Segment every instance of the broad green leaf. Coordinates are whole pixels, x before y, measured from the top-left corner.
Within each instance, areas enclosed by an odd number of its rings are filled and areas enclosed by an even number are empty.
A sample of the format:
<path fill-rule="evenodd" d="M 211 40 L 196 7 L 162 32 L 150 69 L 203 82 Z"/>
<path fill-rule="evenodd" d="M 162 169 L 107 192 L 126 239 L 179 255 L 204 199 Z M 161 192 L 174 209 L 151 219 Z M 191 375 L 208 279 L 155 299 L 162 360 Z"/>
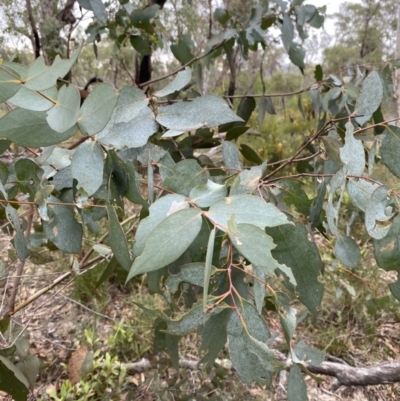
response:
<path fill-rule="evenodd" d="M 40 183 L 40 177 L 43 172 L 35 162 L 29 159 L 21 159 L 16 162 L 14 166 L 14 170 L 16 177 L 18 181 L 18 186 L 22 193 L 29 194 L 29 200 L 33 201 L 34 200 L 36 201 L 35 197 Z"/>
<path fill-rule="evenodd" d="M 296 357 L 300 361 L 307 361 L 315 366 L 318 365 L 324 361 L 326 356 L 326 353 L 315 348 L 307 345 L 303 340 L 300 340 L 293 349 Z"/>
<path fill-rule="evenodd" d="M 194 209 L 184 209 L 170 215 L 166 218 L 148 235 L 144 249 L 141 255 L 135 259 L 128 276 L 127 281 L 136 275 L 141 273 L 153 271 L 161 268 L 173 262 L 181 256 L 195 239 L 201 228 L 202 222 L 201 211 Z M 156 248 L 157 252 L 153 252 Z"/>
<path fill-rule="evenodd" d="M 397 281 L 389 284 L 389 289 L 397 300 L 400 300 L 400 278 L 399 274 L 400 270 L 400 217 L 396 217 L 390 227 L 388 234 L 383 239 L 373 239 L 375 257 L 379 267 L 387 271 L 394 270 L 398 272 Z"/>
<path fill-rule="evenodd" d="M 83 46 L 83 44 L 74 51 L 74 52 L 69 60 L 61 60 L 59 56 L 57 55 L 51 67 L 45 65 L 44 59 L 42 56 L 36 59 L 28 69 L 25 86 L 28 89 L 41 91 L 42 90 L 48 89 L 56 85 L 57 79 L 65 76 L 69 71 L 75 62 Z"/>
<path fill-rule="evenodd" d="M 107 12 L 102 0 L 78 0 L 79 5 L 85 9 L 92 11 L 100 22 L 104 25 L 107 21 L 108 15 L 107 17 Z"/>
<path fill-rule="evenodd" d="M 241 380 L 246 383 L 268 377 L 268 372 L 275 372 L 277 365 L 273 353 L 264 343 L 270 338 L 270 333 L 264 321 L 254 306 L 242 299 L 239 310 L 233 310 L 230 315 L 227 326 L 227 330 L 229 342 L 229 350 L 232 362 Z M 243 326 L 243 321 L 246 326 L 246 330 Z M 240 312 L 241 319 L 238 314 Z"/>
<path fill-rule="evenodd" d="M 135 118 L 142 110 L 146 108 L 149 102 L 149 98 L 145 95 L 143 91 L 138 88 L 128 86 L 121 89 L 117 102 L 112 114 L 110 120 L 104 128 L 104 129 L 99 132 L 98 138 L 102 138 L 106 136 L 111 133 L 114 125 L 120 123 L 124 122 L 128 122 Z"/>
<path fill-rule="evenodd" d="M 18 214 L 16 210 L 12 206 L 8 205 L 6 207 L 6 214 L 9 220 L 12 224 L 16 232 L 14 240 L 14 246 L 16 250 L 19 260 L 23 261 L 29 256 L 28 241 L 24 236 L 20 223 Z"/>
<path fill-rule="evenodd" d="M 400 217 L 396 217 L 393 222 L 390 228 L 388 234 L 384 238 L 378 239 L 373 239 L 374 248 L 374 252 L 377 263 L 379 267 L 387 271 L 393 270 L 400 271 Z"/>
<path fill-rule="evenodd" d="M 225 141 L 230 141 L 235 140 L 238 138 L 250 129 L 250 127 L 246 126 L 234 126 L 228 130 L 226 134 Z"/>
<path fill-rule="evenodd" d="M 389 231 L 391 225 L 389 222 L 395 214 L 394 201 L 388 187 L 382 185 L 373 192 L 367 203 L 365 214 L 365 224 L 368 234 L 375 239 L 381 239 L 385 237 Z"/>
<path fill-rule="evenodd" d="M 230 16 L 229 12 L 225 9 L 221 8 L 217 8 L 214 12 L 214 17 L 217 21 L 223 25 L 225 24 L 229 21 L 230 17 Z"/>
<path fill-rule="evenodd" d="M 84 102 L 80 110 L 78 121 L 79 128 L 83 134 L 93 135 L 98 133 L 106 126 L 112 115 L 114 108 L 118 101 L 118 97 L 112 86 L 113 85 L 101 83 L 94 88 Z"/>
<path fill-rule="evenodd" d="M 339 260 L 346 266 L 352 268 L 356 268 L 360 260 L 360 250 L 358 246 L 355 241 L 351 238 L 347 236 L 338 236 L 335 245 L 335 253 Z"/>
<path fill-rule="evenodd" d="M 181 336 L 186 335 L 191 333 L 199 326 L 205 323 L 212 315 L 216 313 L 220 313 L 223 309 L 219 308 L 218 309 L 214 309 L 212 314 L 204 312 L 202 303 L 200 302 L 193 306 L 189 312 L 183 315 L 180 319 L 176 320 L 169 319 L 167 320 L 168 330 L 170 333 Z"/>
<path fill-rule="evenodd" d="M 309 214 L 311 205 L 312 205 L 312 200 L 310 200 L 306 194 L 303 189 L 303 183 L 299 181 L 291 179 L 281 180 L 277 182 L 276 187 L 280 189 L 284 194 L 284 200 L 285 204 L 289 206 L 294 205 L 299 213 L 303 213 L 306 217 Z"/>
<path fill-rule="evenodd" d="M 20 90 L 11 98 L 8 101 L 14 105 L 28 110 L 37 111 L 46 111 L 52 108 L 56 103 L 57 95 L 57 91 L 56 87 L 52 87 L 46 90 L 38 91 L 29 90 L 25 86 L 21 86 Z"/>
<path fill-rule="evenodd" d="M 185 133 L 185 131 L 168 130 L 163 133 L 162 138 L 167 138 L 179 136 Z"/>
<path fill-rule="evenodd" d="M 363 145 L 361 141 L 355 139 L 354 134 L 354 125 L 349 121 L 346 125 L 345 145 L 340 149 L 340 158 L 342 162 L 346 165 L 347 173 L 353 175 L 362 175 L 365 167 L 365 156 L 364 149 Z"/>
<path fill-rule="evenodd" d="M 40 361 L 38 357 L 34 355 L 26 355 L 17 365 L 17 367 L 21 372 L 28 380 L 30 389 L 33 390 L 35 385 L 40 365 Z"/>
<path fill-rule="evenodd" d="M 20 108 L 16 108 L 7 113 L 5 116 L 0 119 L 0 138 L 10 139 L 14 143 L 20 146 L 33 147 L 44 147 L 60 143 L 73 136 L 77 129 L 75 126 L 63 133 L 59 133 L 50 128 L 46 120 L 46 112 L 36 112 L 27 110 Z"/>
<path fill-rule="evenodd" d="M 131 35 L 130 38 L 130 42 L 134 49 L 139 53 L 144 56 L 150 56 L 151 54 L 151 43 L 147 38 L 140 35 Z"/>
<path fill-rule="evenodd" d="M 263 163 L 263 161 L 255 151 L 250 147 L 245 144 L 241 144 L 240 147 L 240 151 L 242 154 L 247 160 L 256 164 L 259 165 Z"/>
<path fill-rule="evenodd" d="M 68 86 L 64 85 L 60 90 L 57 97 L 57 102 L 55 106 L 48 111 L 47 116 L 47 121 L 50 127 L 57 132 L 61 133 L 66 131 L 75 125 L 79 114 L 80 102 L 80 97 L 79 92 L 75 86 L 71 85 Z"/>
<path fill-rule="evenodd" d="M 0 390 L 12 396 L 15 401 L 26 401 L 28 397 L 29 389 L 29 384 L 26 378 L 18 368 L 6 358 L 0 355 Z"/>
<path fill-rule="evenodd" d="M 230 191 L 230 195 L 249 194 L 256 190 L 259 184 L 259 182 L 263 173 L 263 166 L 256 166 L 249 169 L 243 170 L 235 179 L 233 183 Z"/>
<path fill-rule="evenodd" d="M 296 310 L 290 306 L 290 301 L 289 297 L 285 294 L 281 292 L 277 292 L 276 295 L 277 306 L 277 310 L 279 315 L 280 321 L 288 347 L 292 346 L 291 345 L 291 341 L 296 327 Z"/>
<path fill-rule="evenodd" d="M 212 128 L 225 123 L 236 121 L 244 121 L 234 113 L 223 99 L 211 94 L 208 94 L 197 98 L 191 102 L 181 102 L 168 106 L 160 108 L 156 119 L 158 123 L 170 129 L 188 131 L 203 127 L 208 127 Z"/>
<path fill-rule="evenodd" d="M 179 91 L 187 85 L 190 81 L 192 76 L 192 72 L 190 68 L 186 66 L 185 70 L 179 72 L 173 81 L 161 90 L 155 92 L 153 96 L 160 97 L 164 97 L 169 95 L 177 91 Z"/>
<path fill-rule="evenodd" d="M 235 233 L 228 232 L 230 238 L 233 244 L 240 254 L 250 261 L 254 265 L 264 268 L 266 274 L 273 275 L 277 268 L 278 269 L 285 273 L 289 280 L 294 285 L 296 285 L 296 281 L 290 269 L 286 266 L 279 263 L 272 256 L 271 252 L 276 246 L 273 242 L 271 237 L 264 232 L 261 228 L 250 224 L 237 224 L 237 229 Z"/>
<path fill-rule="evenodd" d="M 227 231 L 228 221 L 233 213 L 238 224 L 244 223 L 253 225 L 263 229 L 266 227 L 272 227 L 284 224 L 290 224 L 285 214 L 283 213 L 271 203 L 266 203 L 264 200 L 257 196 L 249 195 L 243 194 L 245 195 L 235 195 L 219 200 L 213 204 L 205 215 L 213 224 L 217 225 L 220 230 Z"/>
<path fill-rule="evenodd" d="M 136 9 L 132 11 L 131 16 L 131 21 L 133 25 L 137 28 L 145 30 L 149 34 L 153 34 L 154 28 L 151 21 L 155 18 L 156 14 L 159 9 L 159 5 L 155 4 L 152 6 L 147 7 L 144 9 Z"/>
<path fill-rule="evenodd" d="M 346 169 L 342 168 L 333 176 L 330 182 L 330 188 L 328 198 L 328 203 L 326 207 L 327 220 L 329 228 L 334 235 L 338 235 L 338 231 L 337 227 L 339 218 L 339 211 L 341 204 L 343 194 L 346 184 Z M 334 203 L 334 195 L 337 190 L 340 190 L 339 199 Z"/>
<path fill-rule="evenodd" d="M 137 177 L 135 169 L 131 162 L 128 161 L 123 163 L 128 177 L 127 184 L 127 188 L 125 194 L 126 198 L 133 203 L 138 204 L 142 206 L 147 210 L 149 208 L 149 204 L 144 200 L 141 194 L 137 182 L 141 179 Z"/>
<path fill-rule="evenodd" d="M 322 68 L 320 64 L 317 64 L 314 71 L 314 77 L 316 81 L 322 81 L 323 79 L 323 72 Z"/>
<path fill-rule="evenodd" d="M 299 45 L 296 43 L 292 43 L 291 45 L 288 53 L 290 61 L 300 69 L 302 73 L 303 73 L 305 66 L 305 61 L 304 63 L 305 56 L 305 52 L 303 48 Z"/>
<path fill-rule="evenodd" d="M 227 168 L 236 171 L 241 169 L 241 164 L 239 158 L 239 153 L 238 149 L 236 145 L 228 141 L 224 141 L 222 144 L 224 163 Z"/>
<path fill-rule="evenodd" d="M 22 82 L 20 76 L 17 71 L 16 71 L 3 65 L 0 65 L 0 103 L 1 103 L 11 98 L 20 90 Z"/>
<path fill-rule="evenodd" d="M 362 124 L 368 120 L 371 116 L 378 108 L 382 102 L 383 94 L 383 87 L 381 79 L 377 71 L 372 71 L 363 82 L 363 87 L 360 95 L 357 100 L 354 111 L 357 115 L 361 115 L 364 117 L 357 118 L 356 121 L 360 124 Z"/>
<path fill-rule="evenodd" d="M 49 196 L 46 202 L 56 203 L 58 204 L 47 204 L 49 212 L 50 220 L 48 221 L 43 221 L 44 232 L 49 240 L 53 242 L 61 251 L 74 254 L 81 254 L 81 249 L 82 237 L 83 233 L 81 224 L 78 223 L 75 218 L 74 207 L 70 206 L 63 206 L 61 200 L 53 196 Z"/>
<path fill-rule="evenodd" d="M 282 35 L 282 42 L 286 51 L 288 52 L 292 44 L 294 37 L 294 30 L 293 23 L 290 17 L 286 12 L 283 17 L 283 23 L 281 27 Z"/>
<path fill-rule="evenodd" d="M 196 186 L 191 189 L 189 196 L 196 205 L 201 208 L 205 208 L 210 206 L 218 200 L 225 197 L 227 194 L 227 189 L 225 185 L 216 184 L 212 181 L 208 180 L 206 184 Z"/>
<path fill-rule="evenodd" d="M 108 204 L 107 208 L 109 224 L 109 244 L 112 250 L 114 255 L 120 264 L 125 270 L 129 271 L 132 263 L 130 256 L 128 245 L 124 232 L 118 220 L 118 218 L 113 206 Z"/>
<path fill-rule="evenodd" d="M 261 315 L 262 312 L 262 308 L 264 305 L 264 301 L 266 293 L 265 283 L 266 279 L 266 272 L 264 268 L 260 266 L 254 265 L 253 266 L 253 271 L 254 275 L 259 279 L 254 279 L 253 285 L 254 293 L 254 297 L 255 303 L 257 310 Z"/>
<path fill-rule="evenodd" d="M 175 193 L 178 193 L 185 196 L 189 196 L 190 193 L 193 188 L 199 185 L 203 185 L 207 183 L 207 172 L 198 164 L 196 160 L 192 159 L 186 159 L 188 160 L 183 160 L 175 165 L 173 168 L 173 174 L 165 179 L 163 187 Z"/>
<path fill-rule="evenodd" d="M 400 128 L 392 125 L 386 128 L 385 133 L 385 137 L 382 143 L 381 149 L 380 151 L 383 162 L 392 174 L 396 175 L 396 177 L 400 177 L 400 166 L 398 157 L 400 153 Z"/>
<path fill-rule="evenodd" d="M 238 107 L 237 114 L 240 118 L 242 118 L 245 123 L 249 120 L 256 106 L 255 98 L 251 97 L 243 97 L 240 102 Z"/>
<path fill-rule="evenodd" d="M 208 351 L 202 358 L 199 362 L 199 364 L 206 363 L 213 363 L 217 357 L 219 352 L 223 349 L 227 341 L 227 333 L 226 328 L 228 320 L 233 312 L 229 309 L 225 309 L 216 315 L 211 315 L 201 330 L 201 336 L 202 342 L 200 347 L 199 352 L 204 351 Z"/>
<path fill-rule="evenodd" d="M 103 136 L 98 140 L 107 145 L 110 145 L 117 149 L 121 149 L 125 147 L 134 148 L 138 148 L 144 146 L 148 141 L 149 137 L 157 131 L 158 126 L 154 119 L 154 114 L 150 108 L 146 106 L 140 110 L 136 116 L 130 120 L 125 122 L 120 122 L 113 125 L 106 136 Z"/>
<path fill-rule="evenodd" d="M 165 285 L 172 294 L 178 291 L 180 283 L 184 282 L 192 284 L 197 286 L 202 287 L 204 283 L 204 277 L 205 263 L 191 263 L 181 266 L 179 273 L 176 275 L 171 275 L 165 280 Z M 215 271 L 215 267 L 212 266 L 211 270 L 211 274 Z"/>
<path fill-rule="evenodd" d="M 160 198 L 149 207 L 149 216 L 141 221 L 135 236 L 135 242 L 133 250 L 134 257 L 138 257 L 143 252 L 147 238 L 150 232 L 168 216 L 181 210 L 189 208 L 189 200 L 184 196 L 176 194 L 171 194 Z"/>
<path fill-rule="evenodd" d="M 93 195 L 100 187 L 103 181 L 104 157 L 103 150 L 98 142 L 89 140 L 82 143 L 73 155 L 71 166 L 72 177 L 78 181 L 77 189 L 82 188 L 88 196 Z"/>
<path fill-rule="evenodd" d="M 328 155 L 329 159 L 333 161 L 338 165 L 342 165 L 342 161 L 340 158 L 340 150 L 343 146 L 343 145 L 337 138 L 330 136 L 323 136 L 325 137 L 321 137 L 321 139 L 324 145 L 326 152 Z"/>
<path fill-rule="evenodd" d="M 297 364 L 293 364 L 290 369 L 288 381 L 288 388 L 287 393 L 288 401 L 308 401 L 307 391 L 307 387 L 304 381 L 302 374 L 301 369 Z"/>
<path fill-rule="evenodd" d="M 296 223 L 295 226 L 284 225 L 276 228 L 267 228 L 266 232 L 272 237 L 274 242 L 277 246 L 272 251 L 272 256 L 280 263 L 290 267 L 296 280 L 297 286 L 296 288 L 299 294 L 300 301 L 315 315 L 322 299 L 323 291 L 323 284 L 319 282 L 318 277 L 323 268 L 323 264 L 320 257 L 318 249 L 315 243 L 309 241 L 307 229 L 300 223 Z"/>
<path fill-rule="evenodd" d="M 203 309 L 205 312 L 207 303 L 208 291 L 210 279 L 212 272 L 213 267 L 212 265 L 213 255 L 215 240 L 216 229 L 215 227 L 211 230 L 210 234 L 207 247 L 206 259 L 205 264 L 204 271 L 203 294 Z"/>
<path fill-rule="evenodd" d="M 174 44 L 171 45 L 170 48 L 172 52 L 175 57 L 181 64 L 185 64 L 191 61 L 194 57 L 192 53 L 189 43 L 188 39 L 187 41 L 185 35 L 184 35 L 180 37 L 179 36 L 178 43 Z"/>

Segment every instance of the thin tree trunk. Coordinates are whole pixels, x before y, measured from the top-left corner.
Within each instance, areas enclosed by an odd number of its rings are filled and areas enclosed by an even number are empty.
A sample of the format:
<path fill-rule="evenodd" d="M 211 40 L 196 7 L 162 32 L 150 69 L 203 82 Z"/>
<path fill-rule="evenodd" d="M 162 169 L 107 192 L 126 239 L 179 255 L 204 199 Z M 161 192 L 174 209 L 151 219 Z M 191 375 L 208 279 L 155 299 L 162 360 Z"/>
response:
<path fill-rule="evenodd" d="M 396 69 L 395 71 L 396 93 L 396 101 L 397 117 L 400 117 L 400 69 Z M 398 12 L 397 29 L 396 44 L 395 55 L 395 59 L 396 59 L 400 58 L 400 3 L 398 6 Z M 400 121 L 397 121 L 397 125 L 400 126 Z"/>

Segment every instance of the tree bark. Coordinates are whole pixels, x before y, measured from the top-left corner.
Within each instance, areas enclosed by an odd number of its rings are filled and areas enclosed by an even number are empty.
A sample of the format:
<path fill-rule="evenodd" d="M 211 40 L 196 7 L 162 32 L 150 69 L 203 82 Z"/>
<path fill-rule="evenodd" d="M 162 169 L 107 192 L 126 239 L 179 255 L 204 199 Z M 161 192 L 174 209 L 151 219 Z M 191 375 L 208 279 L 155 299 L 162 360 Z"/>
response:
<path fill-rule="evenodd" d="M 395 91 L 396 95 L 396 101 L 397 117 L 399 117 L 400 119 L 400 69 L 396 69 L 395 72 L 395 77 L 396 87 Z M 396 59 L 400 58 L 400 4 L 399 2 L 398 9 L 397 31 L 396 41 L 395 58 Z M 397 121 L 397 126 L 400 126 L 400 121 Z"/>

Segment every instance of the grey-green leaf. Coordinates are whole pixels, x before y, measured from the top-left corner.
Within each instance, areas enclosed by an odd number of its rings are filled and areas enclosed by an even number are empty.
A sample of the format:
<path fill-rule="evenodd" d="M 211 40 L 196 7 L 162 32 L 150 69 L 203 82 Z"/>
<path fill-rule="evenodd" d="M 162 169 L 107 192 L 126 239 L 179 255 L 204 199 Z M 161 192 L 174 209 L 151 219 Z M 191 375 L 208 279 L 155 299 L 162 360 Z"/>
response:
<path fill-rule="evenodd" d="M 79 128 L 83 134 L 93 135 L 99 133 L 106 125 L 110 119 L 114 109 L 117 103 L 118 97 L 111 84 L 98 84 L 90 93 L 80 110 L 78 121 Z"/>
<path fill-rule="evenodd" d="M 161 90 L 154 93 L 154 96 L 160 97 L 164 97 L 169 95 L 184 88 L 190 81 L 192 76 L 192 72 L 190 68 L 186 66 L 185 70 L 179 72 L 173 81 Z"/>
<path fill-rule="evenodd" d="M 57 55 L 51 67 L 45 65 L 44 59 L 42 56 L 36 59 L 30 67 L 29 67 L 25 85 L 28 89 L 41 91 L 42 90 L 48 89 L 56 85 L 57 79 L 65 76 L 69 71 L 75 62 L 83 46 L 83 44 L 76 49 L 69 60 L 61 60 L 59 56 Z"/>
<path fill-rule="evenodd" d="M 288 381 L 288 392 L 287 390 L 288 401 L 309 401 L 307 394 L 307 388 L 302 375 L 301 368 L 297 364 L 293 364 L 290 369 Z"/>
<path fill-rule="evenodd" d="M 191 102 L 181 102 L 168 106 L 160 108 L 156 119 L 158 123 L 170 129 L 184 131 L 192 130 L 203 127 L 213 127 L 230 122 L 243 120 L 234 113 L 223 99 L 211 94 L 208 94 L 197 98 Z"/>
<path fill-rule="evenodd" d="M 335 254 L 344 265 L 348 267 L 353 268 L 357 267 L 360 259 L 360 250 L 358 246 L 355 241 L 351 238 L 347 236 L 338 236 L 336 241 L 335 248 Z"/>
<path fill-rule="evenodd" d="M 290 267 L 297 282 L 297 289 L 300 301 L 315 315 L 322 299 L 323 291 L 323 284 L 319 282 L 318 277 L 323 268 L 323 264 L 320 257 L 318 249 L 315 243 L 309 241 L 307 229 L 299 222 L 294 226 L 285 225 L 274 228 L 267 228 L 266 231 L 272 238 L 277 247 L 272 250 L 272 255 L 279 263 L 284 264 Z M 296 243 L 296 246 L 291 245 Z"/>
<path fill-rule="evenodd" d="M 16 234 L 14 240 L 14 244 L 19 260 L 23 261 L 29 256 L 28 241 L 24 236 L 20 223 L 18 214 L 16 209 L 9 205 L 6 205 L 6 214 L 9 220 L 12 224 L 15 230 Z"/>
<path fill-rule="evenodd" d="M 171 293 L 178 292 L 179 284 L 183 282 L 189 283 L 197 286 L 202 287 L 204 283 L 204 277 L 205 263 L 190 263 L 180 267 L 180 272 L 176 275 L 169 275 L 165 282 L 165 285 Z M 211 274 L 215 271 L 215 267 L 211 266 Z"/>
<path fill-rule="evenodd" d="M 390 171 L 392 173 L 398 177 L 400 177 L 400 165 L 399 161 L 400 147 L 400 128 L 392 125 L 386 128 L 385 133 L 385 137 L 382 143 L 381 150 L 380 149 L 382 160 L 383 162 Z"/>
<path fill-rule="evenodd" d="M 11 98 L 20 90 L 21 86 L 21 80 L 18 72 L 10 68 L 5 67 L 0 65 L 0 103 L 1 103 Z"/>
<path fill-rule="evenodd" d="M 100 187 L 103 181 L 103 177 L 104 163 L 103 164 L 104 157 L 103 150 L 98 142 L 89 140 L 81 144 L 74 154 L 71 166 L 72 177 L 78 181 L 78 188 L 82 188 L 89 196 L 95 193 Z"/>
<path fill-rule="evenodd" d="M 362 115 L 365 116 L 356 119 L 360 124 L 366 122 L 365 118 L 368 120 L 371 116 L 378 108 L 382 102 L 383 94 L 383 87 L 382 82 L 377 71 L 372 71 L 367 77 L 364 81 L 362 90 L 360 95 L 357 100 L 355 107 L 355 113 L 358 115 Z"/>
<path fill-rule="evenodd" d="M 0 390 L 3 391 L 12 396 L 15 401 L 26 401 L 28 396 L 29 390 L 29 384 L 26 378 L 16 366 L 6 358 L 0 355 Z"/>
<path fill-rule="evenodd" d="M 392 219 L 395 213 L 394 204 L 389 188 L 383 185 L 382 185 L 373 192 L 367 203 L 365 214 L 365 226 L 370 236 L 376 239 L 381 239 L 385 237 L 389 231 L 391 225 L 389 221 Z"/>
<path fill-rule="evenodd" d="M 261 228 L 250 224 L 238 224 L 237 227 L 236 233 L 228 233 L 233 244 L 240 254 L 241 254 L 253 264 L 264 268 L 265 272 L 270 275 L 273 275 L 276 269 L 283 271 L 293 285 L 296 285 L 296 281 L 290 269 L 286 266 L 279 263 L 272 256 L 271 252 L 276 246 L 273 242 L 271 237 L 264 232 Z"/>
<path fill-rule="evenodd" d="M 206 184 L 196 186 L 191 189 L 189 196 L 196 205 L 201 208 L 205 208 L 210 206 L 218 200 L 225 197 L 227 194 L 227 189 L 225 185 L 216 184 L 212 181 L 208 180 Z"/>
<path fill-rule="evenodd" d="M 239 157 L 239 151 L 236 145 L 235 144 L 228 141 L 224 141 L 222 144 L 224 163 L 227 168 L 232 170 L 235 172 L 241 169 L 241 165 Z"/>
<path fill-rule="evenodd" d="M 363 145 L 361 141 L 355 139 L 354 134 L 354 125 L 349 121 L 346 125 L 345 145 L 340 149 L 340 157 L 342 162 L 346 165 L 347 169 L 347 173 L 353 175 L 362 175 L 365 167 L 365 158 L 364 149 Z"/>
<path fill-rule="evenodd" d="M 259 184 L 259 181 L 263 173 L 263 166 L 256 166 L 249 169 L 243 170 L 235 179 L 233 183 L 230 191 L 230 195 L 242 194 L 251 193 L 256 189 Z"/>
<path fill-rule="evenodd" d="M 272 204 L 266 202 L 258 196 L 244 194 L 242 195 L 234 195 L 217 201 L 210 207 L 209 211 L 205 213 L 205 216 L 210 219 L 212 223 L 218 225 L 218 228 L 227 232 L 228 222 L 232 214 L 235 214 L 236 221 L 238 224 L 245 223 L 254 225 L 262 229 L 266 227 L 272 227 L 284 224 L 290 224 L 285 214 Z"/>
<path fill-rule="evenodd" d="M 352 202 L 360 209 L 365 212 L 366 207 L 369 199 L 374 191 L 378 188 L 378 184 L 370 182 L 364 179 L 359 179 L 349 178 L 347 188 L 348 193 Z"/>
<path fill-rule="evenodd" d="M 163 186 L 167 189 L 175 193 L 178 193 L 185 196 L 189 196 L 192 189 L 197 186 L 206 184 L 208 175 L 206 171 L 198 164 L 196 160 L 192 159 L 186 159 L 188 160 L 183 160 L 176 164 L 173 168 L 173 174 L 165 179 Z"/>
<path fill-rule="evenodd" d="M 21 86 L 20 90 L 11 98 L 7 101 L 18 107 L 34 111 L 45 111 L 50 109 L 56 104 L 57 94 L 57 90 L 55 86 L 46 90 L 38 91 L 29 90 L 25 86 Z"/>
<path fill-rule="evenodd" d="M 374 252 L 377 263 L 379 267 L 387 271 L 394 270 L 400 271 L 400 218 L 398 215 L 394 220 L 387 235 L 383 238 L 373 240 L 374 248 Z"/>
<path fill-rule="evenodd" d="M 189 208 L 189 204 L 188 199 L 181 195 L 175 194 L 171 194 L 160 198 L 149 207 L 149 216 L 140 222 L 135 238 L 135 243 L 133 251 L 135 257 L 139 256 L 143 252 L 147 238 L 151 231 L 167 217 L 181 210 Z"/>
<path fill-rule="evenodd" d="M 114 255 L 120 264 L 125 270 L 129 271 L 132 263 L 130 256 L 128 245 L 125 235 L 121 226 L 114 208 L 112 205 L 108 205 L 107 208 L 109 223 L 109 244 L 112 250 Z"/>
<path fill-rule="evenodd" d="M 166 218 L 148 235 L 143 253 L 135 259 L 127 278 L 129 280 L 136 275 L 142 273 L 157 270 L 173 262 L 182 255 L 194 240 L 200 231 L 202 223 L 201 211 L 196 209 L 184 209 L 170 215 Z"/>
<path fill-rule="evenodd" d="M 207 246 L 206 260 L 205 263 L 204 273 L 203 296 L 203 310 L 205 311 L 206 309 L 208 294 L 209 283 L 212 271 L 213 266 L 212 265 L 214 246 L 215 240 L 216 229 L 215 227 L 211 230 Z"/>
<path fill-rule="evenodd" d="M 66 131 L 75 125 L 79 114 L 80 101 L 80 97 L 79 92 L 75 86 L 71 85 L 68 86 L 64 85 L 60 90 L 58 94 L 57 101 L 56 105 L 48 111 L 47 116 L 47 121 L 49 126 L 57 132 L 61 133 Z"/>
<path fill-rule="evenodd" d="M 153 112 L 149 107 L 145 106 L 135 115 L 135 117 L 127 121 L 122 121 L 105 128 L 108 131 L 107 135 L 99 137 L 101 142 L 107 145 L 110 145 L 117 149 L 122 149 L 123 147 L 136 148 L 144 146 L 148 141 L 149 137 L 157 131 L 158 125 L 155 121 Z"/>
<path fill-rule="evenodd" d="M 41 147 L 48 146 L 60 143 L 73 136 L 76 131 L 76 126 L 74 126 L 68 130 L 62 133 L 59 133 L 50 128 L 46 120 L 46 112 L 36 112 L 19 108 L 15 108 L 0 119 L 0 138 L 5 138 L 9 139 L 14 143 L 20 146 L 35 147 Z"/>
<path fill-rule="evenodd" d="M 47 204 L 50 218 L 50 221 L 43 221 L 43 225 L 44 231 L 48 239 L 49 239 L 61 250 L 68 253 L 76 254 L 80 254 L 81 250 L 82 234 L 82 226 L 76 221 L 75 217 L 74 208 L 71 206 L 63 206 L 61 200 L 53 196 L 49 196 L 46 201 L 50 202 L 58 204 Z"/>

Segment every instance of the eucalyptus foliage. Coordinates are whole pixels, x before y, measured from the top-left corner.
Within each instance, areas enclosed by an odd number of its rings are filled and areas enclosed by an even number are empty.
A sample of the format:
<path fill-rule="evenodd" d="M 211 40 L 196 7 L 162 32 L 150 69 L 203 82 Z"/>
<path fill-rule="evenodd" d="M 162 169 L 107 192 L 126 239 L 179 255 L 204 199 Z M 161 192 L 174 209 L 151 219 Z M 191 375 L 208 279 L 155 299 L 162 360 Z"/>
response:
<path fill-rule="evenodd" d="M 354 269 L 360 262 L 359 244 L 352 235 L 351 222 L 344 221 L 341 212 L 345 194 L 350 198 L 350 206 L 364 219 L 366 231 L 373 241 L 377 263 L 382 269 L 399 271 L 399 240 L 398 193 L 388 185 L 373 178 L 373 164 L 380 161 L 399 178 L 400 130 L 384 122 L 380 108 L 383 98 L 391 95 L 390 63 L 375 70 L 350 69 L 345 79 L 333 76 L 324 80 L 320 65 L 315 70 L 316 83 L 309 88 L 316 117 L 315 132 L 290 159 L 272 167 L 247 145 L 237 148 L 236 139 L 247 131 L 246 125 L 257 105 L 260 125 L 266 112 L 276 113 L 268 95 L 257 100 L 249 96 L 242 99 L 236 112 L 223 98 L 199 91 L 186 98 L 185 86 L 193 80 L 193 70 L 211 61 L 205 58 L 183 69 L 162 89 L 148 95 L 137 87 L 125 87 L 118 91 L 109 84 L 100 82 L 81 106 L 78 91 L 73 85 L 57 80 L 65 76 L 79 57 L 80 45 L 68 61 L 57 58 L 50 67 L 40 57 L 29 66 L 3 60 L 0 66 L 0 100 L 11 108 L 0 120 L 2 151 L 11 145 L 40 148 L 40 157 L 20 158 L 8 166 L 0 162 L 1 202 L 15 233 L 13 245 L 21 262 L 30 257 L 38 242 L 24 236 L 25 218 L 14 207 L 16 203 L 35 205 L 41 224 L 35 227 L 43 245 L 50 243 L 65 253 L 80 254 L 85 227 L 95 232 L 99 222 L 108 219 L 110 254 L 105 252 L 107 275 L 119 264 L 127 273 L 127 281 L 145 273 L 150 290 L 163 295 L 170 307 L 165 311 L 143 309 L 155 319 L 156 349 L 166 349 L 177 367 L 179 338 L 195 331 L 201 336 L 200 364 L 211 364 L 227 343 L 234 368 L 243 382 L 271 383 L 273 373 L 289 367 L 288 396 L 290 400 L 307 400 L 302 373 L 305 363 L 321 363 L 324 354 L 293 341 L 300 304 L 316 315 L 323 296 L 323 264 L 313 236 L 322 235 L 335 242 L 335 255 L 346 266 Z M 265 44 L 263 36 L 270 27 L 280 28 L 283 45 L 293 63 L 304 71 L 304 52 L 297 38 L 306 39 L 306 26 L 320 27 L 324 18 L 314 6 L 275 0 L 254 8 L 248 21 L 239 27 L 233 24 L 228 10 L 217 9 L 215 16 L 223 28 L 210 39 L 208 46 L 209 58 L 218 57 L 222 48 L 228 57 L 233 46 L 239 45 L 243 57 Z M 36 362 L 25 359 L 29 376 L 11 362 L 14 349 L 0 355 L 0 390 L 9 392 L 17 400 L 26 399 L 28 387 L 32 388 L 37 370 Z M 159 11 L 157 5 L 144 10 L 132 10 L 126 3 L 117 13 L 117 21 L 123 29 L 134 27 L 138 33 L 132 36 L 132 46 L 144 55 L 154 30 L 153 21 Z M 272 345 L 275 335 L 266 318 L 274 313 L 280 322 L 291 362 L 290 366 L 277 356 Z M 128 240 L 122 222 L 132 210 L 130 203 L 140 210 L 140 219 L 133 243 Z M 102 30 L 108 15 L 99 0 L 89 3 L 98 18 L 89 29 L 93 39 Z M 305 155 L 309 155 L 304 178 L 287 176 L 285 167 Z M 183 39 L 171 51 L 182 64 L 193 59 Z M 221 147 L 221 158 L 215 161 L 206 154 L 207 149 Z M 393 295 L 400 300 L 400 285 L 399 281 L 389 285 Z M 68 148 L 65 141 L 77 136 L 81 139 Z M 0 327 L 4 332 L 9 316 L 3 316 Z M 177 305 L 184 292 L 187 306 Z M 84 8 L 89 2 L 79 1 Z M 311 190 L 304 192 L 306 183 Z"/>

